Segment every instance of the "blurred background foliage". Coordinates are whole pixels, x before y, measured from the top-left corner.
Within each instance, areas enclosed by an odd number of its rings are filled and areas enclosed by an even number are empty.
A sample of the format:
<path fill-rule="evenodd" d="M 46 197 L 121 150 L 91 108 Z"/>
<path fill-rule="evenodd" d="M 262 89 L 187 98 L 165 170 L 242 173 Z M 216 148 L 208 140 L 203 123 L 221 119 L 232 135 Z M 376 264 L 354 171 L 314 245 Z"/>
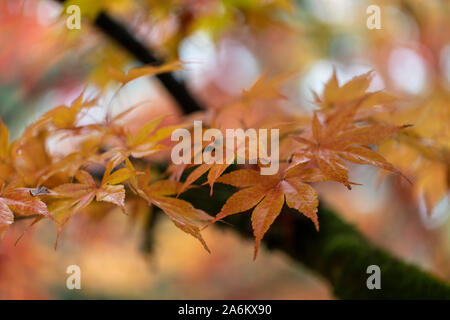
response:
<path fill-rule="evenodd" d="M 295 71 L 296 75 L 284 84 L 282 90 L 287 99 L 279 103 L 285 108 L 300 115 L 311 113 L 315 108 L 312 90 L 321 93 L 335 66 L 340 84 L 371 69 L 376 73 L 369 90 L 385 89 L 399 98 L 396 107 L 400 110 L 385 120 L 400 124 L 411 123 L 420 140 L 405 135 L 401 141 L 387 142 L 379 150 L 392 162 L 414 179 L 414 188 L 391 177 L 381 180 L 378 171 L 365 167 L 353 169 L 353 175 L 364 185 L 349 192 L 343 186 L 325 183 L 318 187 L 321 196 L 375 243 L 441 277 L 450 281 L 449 165 L 450 135 L 450 2 L 446 0 L 296 0 L 118 0 L 102 1 L 70 0 L 64 5 L 79 4 L 83 18 L 81 30 L 67 30 L 64 7 L 52 0 L 0 0 L 0 114 L 15 138 L 42 113 L 57 105 L 69 103 L 86 87 L 93 92 L 103 91 L 107 98 L 89 115 L 93 118 L 103 116 L 107 107 L 119 112 L 139 102 L 146 106 L 137 111 L 130 125 L 136 126 L 159 114 L 181 114 L 155 79 L 142 78 L 129 84 L 116 96 L 108 71 L 109 66 L 126 69 L 136 65 L 132 58 L 95 29 L 90 22 L 101 10 L 106 10 L 130 29 L 139 39 L 166 61 L 179 57 L 187 66 L 177 76 L 186 80 L 189 88 L 208 108 L 217 108 L 247 88 L 263 73 L 274 75 Z M 144 208 L 133 222 L 119 214 L 104 214 L 105 208 L 99 205 L 97 214 L 78 215 L 68 229 L 58 250 L 53 250 L 54 228 L 48 221 L 30 229 L 15 247 L 14 242 L 30 222 L 17 223 L 0 244 L 0 298 L 199 298 L 324 299 L 333 298 L 326 283 L 277 252 L 262 252 L 256 263 L 251 260 L 252 246 L 230 232 L 208 228 L 204 236 L 213 252 L 209 256 L 196 242 L 164 219 L 157 222 L 152 253 L 144 251 L 148 216 Z M 70 263 L 81 266 L 83 291 L 70 291 L 65 288 L 66 268 Z M 368 5 L 377 4 L 381 9 L 381 30 L 369 30 L 366 26 Z"/>

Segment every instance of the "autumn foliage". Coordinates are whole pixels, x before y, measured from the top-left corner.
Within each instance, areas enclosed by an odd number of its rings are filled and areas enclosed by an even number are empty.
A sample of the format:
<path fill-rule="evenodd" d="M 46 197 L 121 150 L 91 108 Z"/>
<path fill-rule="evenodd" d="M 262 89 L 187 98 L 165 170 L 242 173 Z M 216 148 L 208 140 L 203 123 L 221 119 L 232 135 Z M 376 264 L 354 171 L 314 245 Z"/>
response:
<path fill-rule="evenodd" d="M 54 221 L 59 237 L 72 216 L 81 212 L 88 212 L 93 203 L 103 203 L 105 212 L 117 207 L 127 215 L 127 204 L 143 199 L 151 207 L 157 207 L 165 213 L 178 228 L 198 239 L 209 252 L 207 245 L 201 234 L 201 229 L 231 215 L 251 210 L 251 221 L 255 238 L 255 258 L 262 239 L 285 205 L 308 217 L 320 233 L 317 212 L 319 197 L 312 184 L 328 181 L 335 181 L 344 185 L 349 189 L 359 181 L 349 181 L 349 163 L 371 165 L 409 179 L 375 150 L 377 145 L 405 130 L 410 124 L 395 125 L 382 120 L 383 113 L 392 111 L 393 97 L 384 92 L 366 92 L 372 76 L 370 72 L 357 77 L 340 87 L 335 71 L 321 96 L 316 95 L 317 110 L 309 117 L 294 115 L 275 108 L 270 115 L 258 111 L 259 103 L 281 98 L 277 88 L 290 75 L 283 75 L 270 80 L 263 76 L 237 100 L 214 111 L 205 111 L 200 117 L 206 120 L 209 127 L 224 130 L 228 128 L 278 128 L 282 134 L 280 138 L 280 170 L 276 175 L 260 175 L 261 163 L 254 165 L 202 164 L 191 170 L 191 165 L 174 165 L 169 163 L 167 173 L 152 169 L 152 156 L 160 153 L 165 156 L 173 144 L 169 139 L 174 129 L 193 127 L 187 118 L 178 125 L 165 126 L 163 117 L 155 118 L 131 134 L 125 119 L 137 108 L 133 107 L 113 117 L 108 114 L 102 121 L 87 125 L 79 125 L 79 119 L 98 103 L 98 97 L 88 99 L 84 92 L 69 106 L 58 106 L 45 114 L 25 130 L 21 137 L 10 143 L 7 127 L 2 123 L 0 134 L 1 185 L 0 206 L 0 232 L 4 233 L 15 219 L 31 215 L 36 222 L 44 218 Z M 216 182 L 236 187 L 237 191 L 226 201 L 219 214 L 215 218 L 177 196 L 196 186 L 195 182 L 205 173 L 214 198 L 213 186 Z M 136 68 L 125 74 L 117 70 L 111 70 L 111 78 L 123 85 L 137 78 L 180 68 L 178 61 L 163 66 Z M 52 139 L 60 145 L 72 146 L 68 151 L 56 153 L 49 150 L 48 143 Z M 184 182 L 180 181 L 185 170 L 190 170 Z M 242 109 L 247 110 L 244 118 Z"/>

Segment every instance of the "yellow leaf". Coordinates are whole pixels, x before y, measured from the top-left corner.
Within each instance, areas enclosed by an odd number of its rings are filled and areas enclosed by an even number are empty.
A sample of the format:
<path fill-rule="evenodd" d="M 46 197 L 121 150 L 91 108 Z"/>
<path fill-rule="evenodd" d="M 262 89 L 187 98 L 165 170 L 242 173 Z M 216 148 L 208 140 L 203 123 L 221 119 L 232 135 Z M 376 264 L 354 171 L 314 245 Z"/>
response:
<path fill-rule="evenodd" d="M 146 66 L 134 68 L 132 69 L 126 74 L 119 70 L 112 67 L 108 69 L 108 71 L 111 77 L 124 85 L 140 77 L 146 76 L 150 76 L 158 74 L 165 73 L 181 69 L 182 65 L 181 61 L 177 60 L 158 66 Z"/>

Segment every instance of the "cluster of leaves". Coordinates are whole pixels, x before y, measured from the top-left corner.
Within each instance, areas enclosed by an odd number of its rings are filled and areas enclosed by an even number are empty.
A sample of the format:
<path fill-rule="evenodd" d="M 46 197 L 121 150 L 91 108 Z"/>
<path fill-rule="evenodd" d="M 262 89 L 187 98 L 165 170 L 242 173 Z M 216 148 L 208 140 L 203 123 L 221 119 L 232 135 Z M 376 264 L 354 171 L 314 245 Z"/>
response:
<path fill-rule="evenodd" d="M 85 125 L 79 123 L 91 108 L 98 105 L 98 99 L 86 99 L 84 92 L 69 106 L 59 106 L 51 110 L 26 129 L 22 136 L 10 144 L 6 126 L 2 124 L 0 132 L 0 171 L 1 183 L 0 206 L 0 231 L 4 232 L 16 217 L 32 215 L 37 219 L 48 218 L 56 223 L 59 235 L 72 216 L 89 208 L 95 201 L 117 206 L 126 214 L 128 202 L 137 198 L 145 200 L 149 206 L 156 206 L 166 213 L 177 227 L 200 240 L 204 247 L 209 250 L 200 233 L 202 228 L 230 215 L 253 209 L 251 219 L 255 237 L 255 258 L 261 240 L 285 204 L 308 217 L 319 231 L 319 223 L 317 215 L 318 196 L 311 183 L 334 180 L 350 188 L 355 182 L 349 181 L 347 161 L 359 164 L 369 164 L 399 174 L 398 170 L 370 147 L 390 137 L 405 127 L 369 122 L 371 116 L 382 111 L 387 95 L 381 92 L 367 93 L 365 84 L 370 82 L 371 72 L 353 79 L 340 88 L 335 73 L 326 85 L 323 96 L 316 99 L 320 108 L 306 121 L 285 113 L 274 107 L 269 113 L 260 111 L 261 102 L 275 100 L 282 97 L 277 88 L 288 76 L 284 75 L 270 80 L 265 75 L 233 102 L 217 110 L 204 112 L 201 116 L 210 128 L 215 128 L 224 132 L 229 128 L 277 128 L 281 131 L 279 172 L 273 175 L 261 175 L 259 171 L 266 163 L 238 165 L 239 169 L 223 174 L 230 164 L 215 163 L 198 165 L 182 183 L 180 177 L 184 170 L 195 165 L 170 165 L 167 173 L 156 173 L 147 166 L 141 170 L 135 168 L 140 159 L 145 159 L 147 164 L 151 162 L 148 157 L 171 149 L 169 138 L 174 129 L 190 125 L 161 126 L 164 117 L 151 120 L 132 134 L 125 125 L 126 118 L 135 108 L 129 109 L 113 117 L 109 116 L 97 123 Z M 190 188 L 197 187 L 193 184 L 205 173 L 212 192 L 214 183 L 223 183 L 239 188 L 226 202 L 217 216 L 213 217 L 178 198 L 179 194 Z M 128 74 L 112 70 L 111 75 L 123 85 L 139 77 L 180 68 L 178 61 L 159 67 L 144 67 L 131 70 Z M 56 141 L 60 153 L 52 152 L 50 145 Z M 203 151 L 215 142 L 203 144 Z M 102 175 L 96 176 L 100 165 Z M 250 144 L 246 144 L 248 156 Z"/>
<path fill-rule="evenodd" d="M 313 113 L 312 118 L 305 124 L 303 119 L 291 122 L 292 116 L 286 115 L 283 123 L 275 115 L 262 116 L 258 109 L 258 101 L 281 97 L 276 88 L 280 81 L 265 81 L 265 76 L 259 79 L 249 91 L 245 91 L 238 101 L 224 107 L 213 115 L 211 123 L 216 124 L 221 120 L 218 127 L 222 130 L 229 127 L 235 127 L 238 121 L 246 127 L 269 128 L 278 128 L 283 132 L 280 153 L 280 172 L 271 176 L 262 176 L 258 171 L 263 164 L 222 175 L 228 165 L 224 164 L 201 164 L 186 179 L 183 189 L 189 186 L 203 174 L 209 170 L 207 179 L 212 191 L 213 184 L 217 182 L 231 185 L 242 189 L 231 196 L 226 202 L 220 212 L 211 223 L 231 215 L 253 209 L 251 220 L 256 241 L 255 248 L 255 258 L 262 238 L 281 211 L 285 201 L 287 206 L 297 210 L 313 221 L 315 227 L 319 231 L 319 224 L 317 215 L 318 199 L 317 193 L 310 184 L 327 181 L 336 181 L 343 184 L 349 189 L 354 182 L 349 181 L 348 173 L 349 169 L 345 161 L 357 164 L 372 165 L 397 174 L 408 180 L 398 169 L 372 148 L 409 125 L 398 126 L 385 123 L 375 123 L 371 121 L 372 116 L 384 111 L 383 105 L 394 98 L 381 91 L 368 93 L 367 88 L 372 76 L 371 72 L 356 77 L 340 88 L 335 71 L 326 86 L 322 98 L 317 97 L 317 103 L 321 108 Z M 287 78 L 279 76 L 277 80 Z M 225 115 L 229 118 L 227 122 Z"/>
<path fill-rule="evenodd" d="M 316 54 L 316 46 L 324 46 L 328 52 L 325 43 L 332 43 L 335 27 L 332 22 L 324 24 L 312 16 L 311 6 L 287 0 L 263 1 L 259 0 L 196 1 L 182 0 L 135 1 L 121 0 L 92 2 L 83 0 L 68 0 L 65 5 L 78 4 L 82 9 L 83 15 L 93 18 L 103 9 L 115 13 L 137 10 L 147 12 L 152 28 L 165 30 L 159 40 L 159 49 L 167 56 L 177 56 L 179 45 L 182 40 L 199 30 L 205 31 L 214 39 L 218 40 L 232 30 L 241 30 L 243 25 L 253 30 L 278 29 L 274 26 L 284 26 L 282 33 L 287 35 L 289 30 L 293 31 L 297 38 L 306 39 L 301 46 L 296 45 L 296 41 L 289 41 L 292 45 L 288 51 L 284 45 L 282 50 L 291 52 L 293 56 L 302 56 L 302 64 L 311 62 L 311 58 Z M 435 88 L 427 100 L 419 103 L 414 99 L 404 108 L 386 116 L 375 108 L 364 118 L 372 123 L 384 123 L 399 124 L 412 122 L 416 125 L 413 130 L 407 130 L 399 134 L 398 139 L 381 144 L 379 151 L 389 161 L 416 178 L 412 191 L 417 199 L 424 200 L 429 215 L 441 200 L 447 200 L 450 183 L 450 168 L 449 135 L 447 126 L 450 116 L 447 105 L 448 91 L 436 82 L 444 80 L 436 76 Z M 329 82 L 323 98 L 316 101 L 323 111 L 330 111 L 337 106 L 344 105 L 352 99 L 363 98 L 369 84 L 368 77 L 356 83 L 339 88 L 336 78 Z M 443 3 L 433 6 L 408 0 L 407 13 L 413 19 L 418 19 L 417 24 L 424 33 L 439 34 L 438 30 L 430 30 L 445 25 L 445 16 L 438 13 Z M 95 61 L 97 67 L 91 77 L 97 85 L 103 85 L 109 80 L 103 64 L 124 65 L 126 58 L 119 55 L 118 51 L 102 47 L 99 61 Z M 383 45 L 398 46 L 395 33 L 369 33 L 363 37 L 370 37 L 379 47 Z M 364 105 L 373 103 L 388 104 L 393 102 L 393 97 L 381 91 L 365 99 L 360 109 L 367 109 Z M 445 37 L 422 37 L 423 44 L 432 51 L 445 45 Z M 243 105 L 235 105 L 224 112 L 213 126 L 221 126 L 221 121 L 231 122 L 235 120 L 227 114 Z M 427 22 L 432 15 L 438 22 L 432 27 Z M 373 62 L 379 70 L 383 69 L 383 60 Z M 285 56 L 271 53 L 271 57 Z M 264 38 L 264 47 L 270 39 Z M 287 65 L 282 57 L 281 65 Z M 315 31 L 304 33 L 303 29 Z M 305 23 L 304 28 L 297 28 Z M 203 167 L 198 173 L 207 168 Z M 297 6 L 302 9 L 296 11 Z"/>

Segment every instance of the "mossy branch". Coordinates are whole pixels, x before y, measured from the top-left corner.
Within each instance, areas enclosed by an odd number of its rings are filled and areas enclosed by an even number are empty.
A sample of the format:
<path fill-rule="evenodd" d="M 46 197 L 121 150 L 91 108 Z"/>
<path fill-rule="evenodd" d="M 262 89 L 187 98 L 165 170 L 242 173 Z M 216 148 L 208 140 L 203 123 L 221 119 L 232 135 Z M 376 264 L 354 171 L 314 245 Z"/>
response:
<path fill-rule="evenodd" d="M 315 230 L 312 222 L 297 211 L 291 209 L 285 206 L 282 212 L 264 238 L 263 242 L 270 250 L 279 250 L 285 253 L 294 260 L 303 264 L 319 274 L 330 283 L 336 297 L 344 299 L 450 299 L 450 286 L 431 275 L 421 270 L 417 266 L 404 262 L 372 244 L 350 224 L 344 221 L 330 209 L 321 206 L 319 210 L 320 232 Z M 187 191 L 182 197 L 198 207 L 213 214 L 217 213 L 227 198 L 233 191 L 230 187 L 216 184 L 214 188 L 214 197 L 210 199 L 208 188 L 198 188 Z M 250 220 L 249 212 L 231 216 L 225 220 L 231 223 L 231 228 L 241 235 L 247 238 L 253 238 Z M 366 282 L 370 275 L 365 272 L 370 265 L 378 265 L 381 270 L 381 289 L 368 290 Z M 230 228 L 228 224 L 216 223 L 220 228 Z"/>

